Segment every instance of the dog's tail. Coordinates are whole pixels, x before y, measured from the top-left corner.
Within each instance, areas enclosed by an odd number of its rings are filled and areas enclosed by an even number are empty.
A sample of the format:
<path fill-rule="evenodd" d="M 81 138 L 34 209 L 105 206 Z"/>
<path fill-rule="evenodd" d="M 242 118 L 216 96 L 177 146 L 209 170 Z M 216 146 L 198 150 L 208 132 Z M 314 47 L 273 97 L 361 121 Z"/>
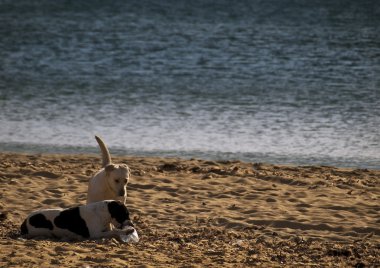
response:
<path fill-rule="evenodd" d="M 105 167 L 110 164 L 111 164 L 111 157 L 108 149 L 105 144 L 101 138 L 95 135 L 95 138 L 100 148 L 102 156 L 102 166 Z"/>

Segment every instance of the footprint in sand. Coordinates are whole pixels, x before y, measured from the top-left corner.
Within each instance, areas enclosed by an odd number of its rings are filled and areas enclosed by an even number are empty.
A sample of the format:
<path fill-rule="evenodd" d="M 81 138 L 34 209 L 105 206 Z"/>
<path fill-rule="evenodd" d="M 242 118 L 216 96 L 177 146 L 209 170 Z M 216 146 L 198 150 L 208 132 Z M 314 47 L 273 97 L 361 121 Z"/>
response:
<path fill-rule="evenodd" d="M 55 203 L 60 202 L 60 199 L 59 199 L 47 198 L 49 199 L 44 199 L 46 200 L 42 201 L 43 204 L 50 205 Z"/>
<path fill-rule="evenodd" d="M 62 190 L 58 189 L 47 189 L 45 190 L 51 193 L 56 194 L 58 196 L 62 195 Z"/>
<path fill-rule="evenodd" d="M 305 203 L 300 203 L 296 205 L 296 207 L 303 208 L 309 208 L 313 207 L 309 204 Z"/>
<path fill-rule="evenodd" d="M 38 171 L 31 174 L 34 176 L 44 177 L 46 178 L 53 179 L 58 178 L 62 175 L 58 174 L 57 174 L 47 171 Z"/>

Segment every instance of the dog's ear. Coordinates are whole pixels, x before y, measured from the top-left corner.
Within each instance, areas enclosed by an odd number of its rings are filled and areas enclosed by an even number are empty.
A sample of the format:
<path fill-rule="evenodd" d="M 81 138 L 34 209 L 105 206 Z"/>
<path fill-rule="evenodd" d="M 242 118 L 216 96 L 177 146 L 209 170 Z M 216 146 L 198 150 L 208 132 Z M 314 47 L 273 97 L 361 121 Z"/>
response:
<path fill-rule="evenodd" d="M 108 173 L 114 170 L 115 170 L 115 166 L 112 164 L 110 164 L 105 167 L 105 171 Z"/>
<path fill-rule="evenodd" d="M 127 170 L 127 177 L 130 177 L 131 175 L 130 168 L 127 166 L 129 165 L 127 165 L 123 163 L 124 164 L 121 164 L 118 166 Z"/>

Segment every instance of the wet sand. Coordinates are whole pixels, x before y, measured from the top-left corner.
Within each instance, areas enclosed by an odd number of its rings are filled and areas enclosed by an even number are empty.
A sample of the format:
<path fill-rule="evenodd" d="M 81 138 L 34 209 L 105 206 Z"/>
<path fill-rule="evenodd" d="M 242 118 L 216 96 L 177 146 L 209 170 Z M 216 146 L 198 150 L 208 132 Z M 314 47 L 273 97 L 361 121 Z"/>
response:
<path fill-rule="evenodd" d="M 88 179 L 100 168 L 100 155 L 43 155 L 0 153 L 0 267 L 124 267 L 128 266 L 151 267 L 235 267 L 258 266 L 320 266 L 343 267 L 352 266 L 363 267 L 380 265 L 380 170 L 346 169 L 324 166 L 285 166 L 235 161 L 208 161 L 193 159 L 126 157 L 113 157 L 113 163 L 127 163 L 133 172 L 128 188 L 128 206 L 140 237 L 139 244 L 126 244 L 114 239 L 105 240 L 69 241 L 46 239 L 25 240 L 19 237 L 19 227 L 25 217 L 32 211 L 43 208 L 69 207 L 85 203 Z"/>

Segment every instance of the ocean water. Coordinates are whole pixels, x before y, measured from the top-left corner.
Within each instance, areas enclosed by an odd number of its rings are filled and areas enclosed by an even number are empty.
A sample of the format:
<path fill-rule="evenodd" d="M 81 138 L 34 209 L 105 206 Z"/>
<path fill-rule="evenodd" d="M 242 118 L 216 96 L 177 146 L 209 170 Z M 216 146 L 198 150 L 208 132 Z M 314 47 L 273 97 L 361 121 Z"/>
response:
<path fill-rule="evenodd" d="M 380 169 L 380 6 L 377 1 L 322 1 L 259 0 L 243 1 L 211 0 L 132 1 L 38 1 L 28 0 L 12 1 L 0 0 L 0 151 L 55 152 L 99 152 L 93 135 L 102 136 L 113 154 L 194 157 L 209 159 L 239 159 L 247 161 L 310 165 L 331 165 Z"/>

